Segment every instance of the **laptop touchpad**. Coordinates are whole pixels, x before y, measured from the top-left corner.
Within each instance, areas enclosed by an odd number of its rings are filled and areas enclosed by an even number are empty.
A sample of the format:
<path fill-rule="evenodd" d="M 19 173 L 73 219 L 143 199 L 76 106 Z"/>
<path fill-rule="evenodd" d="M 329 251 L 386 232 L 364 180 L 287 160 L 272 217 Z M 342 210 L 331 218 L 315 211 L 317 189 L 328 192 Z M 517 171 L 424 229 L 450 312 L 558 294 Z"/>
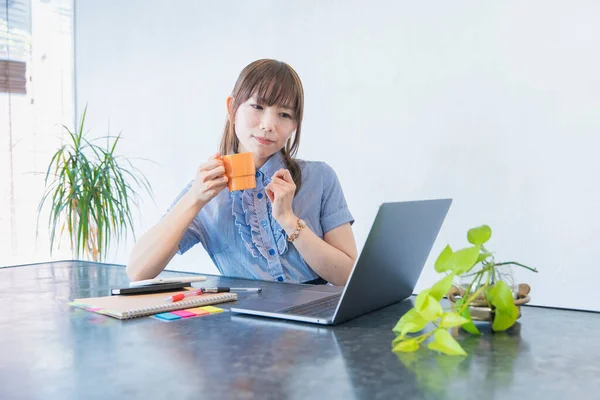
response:
<path fill-rule="evenodd" d="M 277 303 L 282 302 L 280 309 L 284 309 L 292 306 L 304 304 L 313 301 L 326 297 L 332 296 L 334 294 L 320 292 L 309 290 L 299 290 L 299 291 L 287 294 L 282 296 L 277 299 Z"/>
<path fill-rule="evenodd" d="M 240 302 L 237 308 L 244 309 L 258 310 L 263 311 L 276 312 L 296 305 L 300 305 L 326 297 L 334 295 L 334 293 L 326 293 L 309 290 L 300 290 L 290 293 L 271 297 L 248 300 Z"/>

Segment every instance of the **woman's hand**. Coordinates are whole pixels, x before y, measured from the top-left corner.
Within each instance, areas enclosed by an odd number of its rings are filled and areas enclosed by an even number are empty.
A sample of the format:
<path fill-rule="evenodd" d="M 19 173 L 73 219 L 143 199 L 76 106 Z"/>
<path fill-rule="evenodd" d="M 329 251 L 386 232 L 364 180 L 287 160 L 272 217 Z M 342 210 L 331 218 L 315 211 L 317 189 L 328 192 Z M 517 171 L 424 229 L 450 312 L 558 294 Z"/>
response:
<path fill-rule="evenodd" d="M 272 215 L 282 228 L 287 231 L 296 229 L 297 218 L 294 214 L 292 208 L 292 204 L 294 196 L 296 190 L 296 186 L 288 169 L 279 169 L 273 176 L 271 181 L 265 188 L 266 193 L 272 205 Z"/>
<path fill-rule="evenodd" d="M 217 153 L 206 162 L 201 165 L 200 166 L 197 171 L 195 180 L 190 191 L 194 196 L 195 200 L 203 205 L 207 203 L 212 199 L 227 186 L 228 179 L 225 175 L 225 170 L 224 165 L 220 157 L 219 153 Z"/>

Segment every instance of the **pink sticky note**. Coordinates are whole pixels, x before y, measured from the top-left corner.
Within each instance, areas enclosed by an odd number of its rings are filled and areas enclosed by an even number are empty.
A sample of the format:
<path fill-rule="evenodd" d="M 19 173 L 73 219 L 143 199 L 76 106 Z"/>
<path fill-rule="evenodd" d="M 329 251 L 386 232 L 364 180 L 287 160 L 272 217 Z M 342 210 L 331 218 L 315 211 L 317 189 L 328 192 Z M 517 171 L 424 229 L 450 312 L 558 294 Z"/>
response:
<path fill-rule="evenodd" d="M 196 316 L 196 314 L 185 310 L 179 310 L 177 311 L 172 311 L 171 313 L 179 316 L 183 318 L 187 318 Z"/>
<path fill-rule="evenodd" d="M 192 313 L 199 316 L 203 315 L 206 315 L 211 314 L 208 311 L 200 309 L 201 308 L 194 308 L 190 309 L 185 310 Z"/>

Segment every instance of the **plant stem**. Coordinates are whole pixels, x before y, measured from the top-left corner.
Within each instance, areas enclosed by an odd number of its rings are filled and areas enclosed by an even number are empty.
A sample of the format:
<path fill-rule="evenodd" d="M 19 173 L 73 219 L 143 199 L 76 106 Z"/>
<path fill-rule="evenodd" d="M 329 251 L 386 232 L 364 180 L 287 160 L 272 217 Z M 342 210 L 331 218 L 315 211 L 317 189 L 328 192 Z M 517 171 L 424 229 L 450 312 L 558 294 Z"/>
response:
<path fill-rule="evenodd" d="M 516 265 L 537 273 L 538 271 L 537 269 L 515 262 L 509 261 L 511 262 L 508 262 L 496 263 L 495 266 L 510 265 Z"/>
<path fill-rule="evenodd" d="M 488 271 L 493 268 L 493 266 L 489 266 L 484 268 L 476 273 L 474 278 L 469 287 L 465 293 L 464 297 L 468 297 L 475 282 L 477 282 L 478 287 L 480 283 L 482 278 L 486 271 Z"/>
<path fill-rule="evenodd" d="M 476 281 L 478 281 L 477 285 L 479 285 L 482 275 L 487 269 L 488 268 L 486 268 L 474 273 L 475 276 L 471 283 L 465 292 L 463 296 L 463 300 L 467 298 L 471 292 L 472 288 Z M 463 304 L 459 309 L 459 315 L 462 315 L 461 314 L 464 309 L 465 302 L 463 302 Z"/>
<path fill-rule="evenodd" d="M 420 344 L 421 343 L 424 341 L 436 331 L 438 329 L 435 329 L 431 331 L 416 338 L 415 337 L 416 342 Z"/>
<path fill-rule="evenodd" d="M 463 278 L 467 277 L 474 276 L 475 276 L 481 273 L 481 271 L 478 271 L 478 272 L 462 275 L 459 276 Z"/>
<path fill-rule="evenodd" d="M 484 271 L 485 270 L 482 270 L 475 273 L 475 277 L 471 283 L 466 291 L 464 297 L 467 297 L 471 292 L 471 290 L 473 286 L 478 279 L 481 279 L 481 276 Z"/>
<path fill-rule="evenodd" d="M 485 284 L 480 288 L 469 298 L 465 301 L 463 303 L 458 312 L 459 315 L 462 315 L 462 313 L 471 302 L 479 296 L 479 294 L 489 286 L 490 277 L 493 272 L 494 271 L 489 271 L 487 279 Z M 478 286 L 483 276 L 482 274 L 479 278 L 478 284 Z M 479 271 L 483 273 L 488 270 L 485 270 Z M 467 296 L 465 293 L 465 297 Z"/>

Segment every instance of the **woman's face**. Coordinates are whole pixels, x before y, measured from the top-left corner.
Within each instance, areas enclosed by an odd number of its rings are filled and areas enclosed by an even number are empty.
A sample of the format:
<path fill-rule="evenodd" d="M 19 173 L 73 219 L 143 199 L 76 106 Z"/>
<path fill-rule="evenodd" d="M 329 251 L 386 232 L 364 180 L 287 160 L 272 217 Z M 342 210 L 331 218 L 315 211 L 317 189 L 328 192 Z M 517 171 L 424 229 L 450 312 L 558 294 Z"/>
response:
<path fill-rule="evenodd" d="M 233 119 L 234 123 L 235 132 L 239 142 L 239 152 L 250 152 L 254 153 L 256 163 L 258 168 L 264 164 L 268 159 L 272 155 L 283 148 L 288 140 L 293 134 L 297 128 L 297 124 L 292 105 L 279 105 L 267 106 L 265 102 L 253 95 L 245 102 L 240 105 Z M 231 110 L 230 108 L 232 99 L 230 96 L 227 101 L 228 111 L 231 119 Z"/>

